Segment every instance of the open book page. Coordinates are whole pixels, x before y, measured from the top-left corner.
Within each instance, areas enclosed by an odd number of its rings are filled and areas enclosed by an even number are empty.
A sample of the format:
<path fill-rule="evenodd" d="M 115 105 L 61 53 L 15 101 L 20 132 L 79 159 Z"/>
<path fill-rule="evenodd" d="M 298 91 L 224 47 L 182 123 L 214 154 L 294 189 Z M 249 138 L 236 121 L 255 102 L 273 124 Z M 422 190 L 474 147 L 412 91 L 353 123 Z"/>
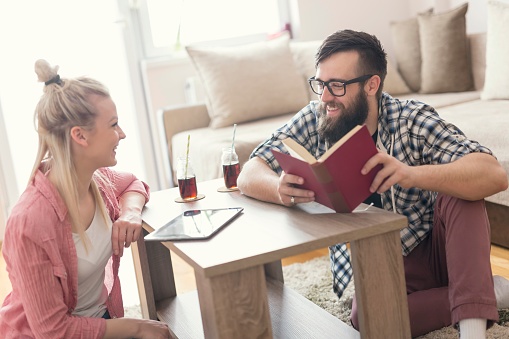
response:
<path fill-rule="evenodd" d="M 315 201 L 311 202 L 305 203 L 300 203 L 294 206 L 297 208 L 301 210 L 310 214 L 321 214 L 336 213 L 336 211 Z M 369 210 L 373 204 L 369 205 L 365 204 L 360 204 L 359 206 L 352 211 L 352 213 L 364 212 Z"/>
<path fill-rule="evenodd" d="M 317 201 L 313 201 L 313 202 L 304 203 L 300 203 L 294 206 L 297 208 L 306 212 L 310 214 L 321 214 L 332 213 L 336 213 L 336 211 L 326 206 L 316 202 Z"/>
<path fill-rule="evenodd" d="M 290 154 L 292 156 L 298 159 L 300 159 L 309 163 L 309 164 L 313 164 L 317 162 L 317 161 L 314 156 L 311 155 L 304 147 L 294 140 L 290 138 L 285 139 L 281 141 L 285 146 Z"/>

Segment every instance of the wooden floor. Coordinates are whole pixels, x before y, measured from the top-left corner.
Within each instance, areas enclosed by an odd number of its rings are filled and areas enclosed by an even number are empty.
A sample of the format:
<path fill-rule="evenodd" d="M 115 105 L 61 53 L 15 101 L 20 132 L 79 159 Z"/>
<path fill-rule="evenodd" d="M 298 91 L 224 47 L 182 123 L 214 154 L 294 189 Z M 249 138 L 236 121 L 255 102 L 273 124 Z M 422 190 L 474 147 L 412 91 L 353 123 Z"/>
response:
<path fill-rule="evenodd" d="M 172 258 L 176 280 L 177 293 L 182 293 L 196 289 L 196 285 L 194 275 L 192 268 L 177 256 L 173 254 Z M 493 245 L 492 244 L 491 257 L 491 261 L 493 274 L 503 276 L 509 279 L 509 249 Z M 7 274 L 3 256 L 0 255 L 0 304 L 2 303 L 5 297 L 11 290 L 11 286 Z M 304 262 L 320 256 L 328 255 L 328 250 L 326 249 L 319 250 L 296 256 L 283 259 L 283 265 L 287 265 L 299 262 Z"/>

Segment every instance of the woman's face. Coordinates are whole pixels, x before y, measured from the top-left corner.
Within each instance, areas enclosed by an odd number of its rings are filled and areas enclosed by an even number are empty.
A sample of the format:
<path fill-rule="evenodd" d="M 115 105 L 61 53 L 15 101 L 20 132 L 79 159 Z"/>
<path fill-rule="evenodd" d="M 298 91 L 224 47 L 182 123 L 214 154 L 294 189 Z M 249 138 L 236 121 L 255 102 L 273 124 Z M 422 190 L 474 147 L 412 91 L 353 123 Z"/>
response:
<path fill-rule="evenodd" d="M 96 168 L 113 166 L 117 164 L 116 155 L 116 149 L 120 140 L 125 138 L 126 136 L 118 123 L 118 118 L 115 104 L 114 103 L 111 98 L 96 95 L 92 95 L 91 99 L 94 103 L 97 109 L 98 115 L 95 122 L 95 126 L 93 130 L 89 132 L 87 156 L 90 164 L 94 164 Z"/>

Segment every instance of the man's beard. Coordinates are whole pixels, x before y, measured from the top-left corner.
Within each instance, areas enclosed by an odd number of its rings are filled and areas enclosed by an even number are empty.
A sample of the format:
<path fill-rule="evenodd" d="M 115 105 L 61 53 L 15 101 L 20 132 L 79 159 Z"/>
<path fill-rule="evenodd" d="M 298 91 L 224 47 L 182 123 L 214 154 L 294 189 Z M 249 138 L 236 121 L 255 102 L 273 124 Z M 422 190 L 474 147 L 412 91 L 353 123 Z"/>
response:
<path fill-rule="evenodd" d="M 319 136 L 325 140 L 329 145 L 333 145 L 345 135 L 353 128 L 358 125 L 363 125 L 366 121 L 368 114 L 368 110 L 369 110 L 367 98 L 364 92 L 360 91 L 350 108 L 345 108 L 343 104 L 332 102 L 330 103 L 320 102 L 319 111 L 319 117 L 318 130 Z M 329 105 L 337 105 L 341 110 L 340 115 L 332 117 L 327 115 L 326 107 Z"/>

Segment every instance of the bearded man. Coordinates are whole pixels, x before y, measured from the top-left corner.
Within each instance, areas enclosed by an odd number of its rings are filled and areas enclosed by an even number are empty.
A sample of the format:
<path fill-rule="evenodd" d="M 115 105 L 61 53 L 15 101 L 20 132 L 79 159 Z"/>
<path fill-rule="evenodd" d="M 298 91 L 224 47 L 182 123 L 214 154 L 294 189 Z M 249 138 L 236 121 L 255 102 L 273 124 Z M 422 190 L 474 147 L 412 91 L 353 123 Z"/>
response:
<path fill-rule="evenodd" d="M 314 201 L 314 192 L 301 189 L 303 178 L 283 172 L 272 154 L 273 149 L 288 153 L 281 141 L 291 137 L 317 158 L 356 125 L 366 124 L 380 152 L 366 162 L 361 172 L 365 174 L 380 163 L 383 167 L 372 182 L 370 202 L 381 208 L 406 216 L 409 225 L 400 231 L 409 307 L 412 336 L 418 336 L 452 324 L 460 325 L 461 338 L 485 338 L 486 328 L 498 320 L 497 308 L 509 307 L 509 282 L 504 278 L 492 276 L 490 264 L 490 227 L 483 199 L 508 188 L 507 174 L 489 149 L 469 139 L 456 126 L 443 120 L 433 107 L 415 100 L 399 100 L 382 91 L 387 69 L 387 57 L 381 43 L 375 36 L 362 32 L 343 30 L 329 35 L 318 49 L 315 62 L 316 74 L 308 82 L 320 100 L 311 102 L 255 149 L 238 177 L 238 186 L 243 193 L 256 199 L 289 206 Z M 344 243 L 329 247 L 334 290 L 340 298 L 353 273 L 347 248 Z M 358 328 L 355 298 L 352 310 L 352 325 Z"/>

